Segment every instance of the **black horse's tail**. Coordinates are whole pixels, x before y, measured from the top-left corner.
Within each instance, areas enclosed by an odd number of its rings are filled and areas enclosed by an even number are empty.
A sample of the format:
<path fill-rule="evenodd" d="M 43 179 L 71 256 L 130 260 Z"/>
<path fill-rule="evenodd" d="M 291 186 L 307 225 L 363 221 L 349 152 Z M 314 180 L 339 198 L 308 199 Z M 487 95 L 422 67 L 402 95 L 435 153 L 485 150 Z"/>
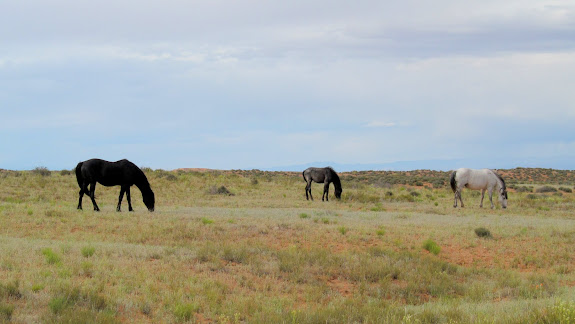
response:
<path fill-rule="evenodd" d="M 457 188 L 456 187 L 456 172 L 458 171 L 454 171 L 451 173 L 450 180 L 450 184 L 453 191 L 454 192 L 455 192 Z"/>
<path fill-rule="evenodd" d="M 83 190 L 83 177 L 81 172 L 81 168 L 84 162 L 79 162 L 76 167 L 75 171 L 78 184 L 81 190 L 82 188 Z M 89 194 L 88 192 L 87 194 Z"/>

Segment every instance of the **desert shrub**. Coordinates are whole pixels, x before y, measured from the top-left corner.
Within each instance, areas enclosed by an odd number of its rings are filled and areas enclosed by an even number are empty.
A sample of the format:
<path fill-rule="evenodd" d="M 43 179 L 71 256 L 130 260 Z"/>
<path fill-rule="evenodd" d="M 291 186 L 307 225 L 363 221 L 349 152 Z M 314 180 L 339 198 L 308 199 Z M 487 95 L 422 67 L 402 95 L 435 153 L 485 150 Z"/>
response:
<path fill-rule="evenodd" d="M 521 187 L 517 187 L 516 190 L 518 192 L 532 192 L 533 190 L 533 188 L 532 187 L 524 186 L 519 186 Z"/>
<path fill-rule="evenodd" d="M 303 219 L 311 217 L 306 213 L 300 213 L 299 216 L 299 218 Z"/>
<path fill-rule="evenodd" d="M 175 181 L 179 178 L 172 172 L 171 172 L 163 170 L 156 170 L 156 174 L 158 178 L 164 178 L 169 181 Z"/>
<path fill-rule="evenodd" d="M 412 191 L 411 193 L 410 191 L 410 195 L 414 197 L 417 197 L 421 195 L 420 193 L 416 191 Z"/>
<path fill-rule="evenodd" d="M 537 194 L 538 193 L 544 193 L 557 192 L 557 189 L 551 186 L 543 186 L 536 189 Z"/>
<path fill-rule="evenodd" d="M 567 301 L 557 300 L 554 305 L 547 307 L 546 312 L 544 312 L 545 316 L 542 322 L 547 323 L 575 323 L 575 301 Z"/>
<path fill-rule="evenodd" d="M 36 168 L 32 170 L 32 173 L 36 175 L 45 176 L 51 176 L 51 172 L 45 167 L 36 167 Z"/>
<path fill-rule="evenodd" d="M 60 175 L 65 176 L 73 174 L 74 173 L 70 170 L 64 170 L 66 169 L 60 171 Z"/>
<path fill-rule="evenodd" d="M 559 187 L 559 190 L 567 193 L 572 193 L 572 189 L 567 187 Z"/>
<path fill-rule="evenodd" d="M 526 195 L 526 198 L 531 200 L 535 200 L 539 198 L 539 196 L 535 194 L 530 194 Z"/>
<path fill-rule="evenodd" d="M 441 251 L 441 249 L 439 245 L 437 243 L 430 239 L 427 239 L 423 244 L 423 248 L 428 251 L 436 255 Z"/>
<path fill-rule="evenodd" d="M 259 183 L 258 179 L 256 178 L 252 178 L 251 180 L 251 184 L 254 185 L 258 185 Z"/>
<path fill-rule="evenodd" d="M 218 186 L 212 186 L 208 189 L 208 193 L 214 195 L 222 195 L 233 196 L 235 195 L 231 192 L 224 186 L 216 187 Z"/>
<path fill-rule="evenodd" d="M 475 232 L 478 237 L 483 237 L 490 238 L 491 236 L 491 234 L 489 230 L 483 227 L 480 227 L 475 229 Z"/>

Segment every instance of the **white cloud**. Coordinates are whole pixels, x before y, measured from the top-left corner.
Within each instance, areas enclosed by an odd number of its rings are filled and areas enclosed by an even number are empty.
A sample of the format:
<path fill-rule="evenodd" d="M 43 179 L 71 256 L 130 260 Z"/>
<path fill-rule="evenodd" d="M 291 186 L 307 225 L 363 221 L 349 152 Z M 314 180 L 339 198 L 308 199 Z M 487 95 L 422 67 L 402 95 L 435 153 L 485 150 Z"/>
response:
<path fill-rule="evenodd" d="M 396 123 L 391 122 L 375 121 L 371 121 L 371 122 L 366 123 L 364 127 L 375 128 L 388 127 L 392 127 L 396 126 Z"/>

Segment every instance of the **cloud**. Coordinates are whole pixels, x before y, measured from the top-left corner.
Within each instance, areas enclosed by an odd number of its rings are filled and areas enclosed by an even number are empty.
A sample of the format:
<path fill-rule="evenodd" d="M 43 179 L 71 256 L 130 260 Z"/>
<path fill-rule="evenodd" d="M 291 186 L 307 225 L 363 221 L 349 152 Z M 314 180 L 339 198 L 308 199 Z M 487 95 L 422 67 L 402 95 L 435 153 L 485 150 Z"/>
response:
<path fill-rule="evenodd" d="M 389 127 L 393 127 L 396 126 L 396 123 L 390 122 L 375 121 L 371 121 L 364 125 L 364 127 L 373 128 Z"/>

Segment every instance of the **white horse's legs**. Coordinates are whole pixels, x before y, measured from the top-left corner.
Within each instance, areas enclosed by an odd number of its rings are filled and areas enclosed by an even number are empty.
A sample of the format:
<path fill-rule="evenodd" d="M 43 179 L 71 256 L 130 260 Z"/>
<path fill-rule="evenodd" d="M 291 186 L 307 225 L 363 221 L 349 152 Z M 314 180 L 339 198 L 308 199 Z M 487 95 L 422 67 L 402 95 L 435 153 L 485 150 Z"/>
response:
<path fill-rule="evenodd" d="M 489 197 L 491 204 L 491 209 L 494 209 L 495 207 L 493 202 L 492 199 L 493 188 L 490 188 L 488 191 Z"/>
<path fill-rule="evenodd" d="M 455 190 L 454 195 L 454 203 L 453 207 L 456 208 L 457 206 L 457 201 L 458 197 L 457 190 Z"/>
<path fill-rule="evenodd" d="M 483 203 L 485 191 L 485 189 L 481 189 L 481 195 L 480 208 L 484 207 L 483 206 Z"/>

